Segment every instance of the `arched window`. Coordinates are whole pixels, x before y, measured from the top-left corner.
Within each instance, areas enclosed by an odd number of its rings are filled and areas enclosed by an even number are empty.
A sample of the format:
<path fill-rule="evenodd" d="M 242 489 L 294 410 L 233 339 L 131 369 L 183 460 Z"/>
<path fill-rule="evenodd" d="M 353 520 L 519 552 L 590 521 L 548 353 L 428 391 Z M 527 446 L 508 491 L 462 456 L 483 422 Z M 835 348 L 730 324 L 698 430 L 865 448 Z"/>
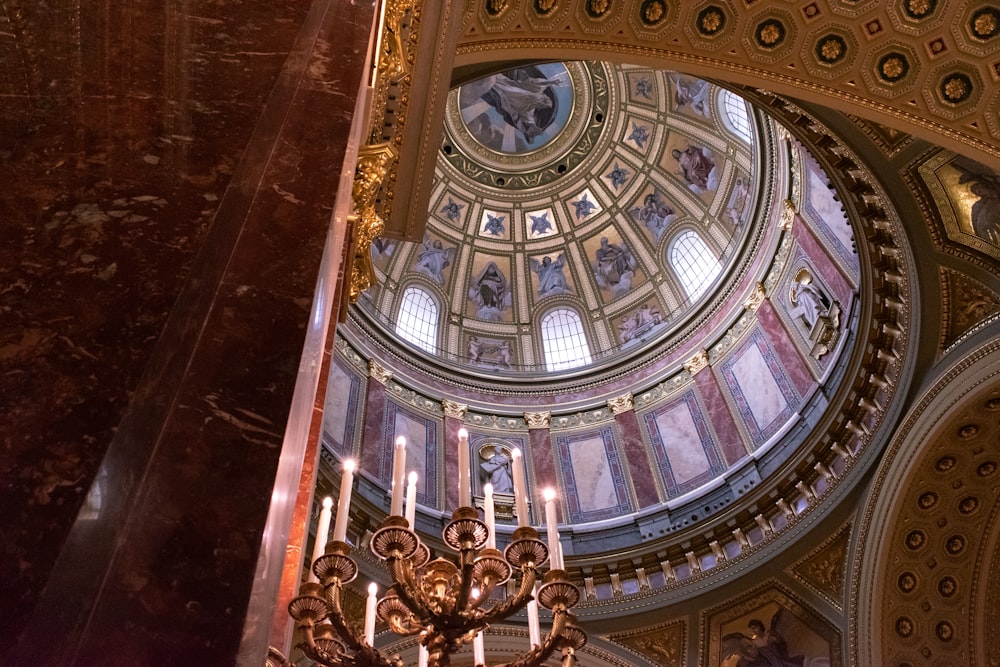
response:
<path fill-rule="evenodd" d="M 723 105 L 730 128 L 741 138 L 748 144 L 752 143 L 752 132 L 746 103 L 743 98 L 729 90 L 723 90 Z"/>
<path fill-rule="evenodd" d="M 437 349 L 438 307 L 432 296 L 418 287 L 410 286 L 404 291 L 397 318 L 396 331 L 402 338 L 429 352 L 435 353 Z"/>
<path fill-rule="evenodd" d="M 695 299 L 702 294 L 715 278 L 721 269 L 721 264 L 699 235 L 691 230 L 685 230 L 674 240 L 670 252 L 670 262 L 682 284 L 685 291 L 690 299 Z"/>
<path fill-rule="evenodd" d="M 580 317 L 574 310 L 562 308 L 548 312 L 541 320 L 541 334 L 547 370 L 552 371 L 573 368 L 591 363 L 591 356 Z"/>

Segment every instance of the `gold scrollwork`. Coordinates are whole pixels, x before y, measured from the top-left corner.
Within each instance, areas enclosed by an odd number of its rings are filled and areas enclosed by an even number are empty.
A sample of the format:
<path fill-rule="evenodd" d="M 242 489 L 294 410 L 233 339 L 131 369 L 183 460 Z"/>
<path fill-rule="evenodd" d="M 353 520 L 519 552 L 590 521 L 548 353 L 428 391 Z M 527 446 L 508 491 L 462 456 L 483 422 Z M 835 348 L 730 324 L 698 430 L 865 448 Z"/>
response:
<path fill-rule="evenodd" d="M 767 297 L 766 289 L 763 283 L 758 281 L 755 285 L 753 292 L 749 295 L 744 304 L 744 306 L 747 310 L 756 311 Z"/>
<path fill-rule="evenodd" d="M 633 400 L 633 396 L 630 392 L 626 394 L 610 399 L 607 403 L 613 414 L 618 415 L 633 409 L 634 405 Z"/>
<path fill-rule="evenodd" d="M 375 201 L 384 179 L 389 170 L 396 161 L 396 151 L 389 143 L 364 146 L 360 151 L 352 191 L 354 210 L 351 220 L 353 226 L 352 241 L 353 251 L 349 294 L 351 302 L 356 302 L 360 295 L 374 283 L 375 276 L 370 253 L 371 243 L 384 231 L 384 222 L 375 209 Z"/>
<path fill-rule="evenodd" d="M 684 364 L 684 369 L 693 376 L 703 369 L 709 366 L 709 355 L 708 350 L 703 348 Z"/>
<path fill-rule="evenodd" d="M 790 230 L 797 212 L 796 207 L 793 201 L 786 199 L 782 203 L 782 207 L 780 221 L 780 228 L 784 230 Z"/>
<path fill-rule="evenodd" d="M 523 415 L 529 429 L 538 428 L 547 428 L 550 426 L 551 418 L 551 412 L 528 412 Z"/>
<path fill-rule="evenodd" d="M 373 360 L 369 360 L 368 368 L 370 377 L 382 385 L 387 385 L 392 376 L 392 371 L 382 366 Z"/>
<path fill-rule="evenodd" d="M 448 399 L 442 399 L 441 406 L 446 417 L 451 417 L 459 419 L 464 419 L 468 411 L 468 405 L 459 403 Z"/>

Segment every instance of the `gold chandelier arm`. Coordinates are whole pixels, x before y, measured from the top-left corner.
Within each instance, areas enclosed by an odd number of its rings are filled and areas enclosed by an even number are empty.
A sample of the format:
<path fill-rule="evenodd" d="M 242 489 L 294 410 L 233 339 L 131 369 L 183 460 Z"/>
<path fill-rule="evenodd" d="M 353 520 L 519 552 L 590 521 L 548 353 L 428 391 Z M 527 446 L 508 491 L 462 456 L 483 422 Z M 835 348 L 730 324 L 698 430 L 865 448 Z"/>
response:
<path fill-rule="evenodd" d="M 516 594 L 508 597 L 485 612 L 483 618 L 484 623 L 490 624 L 497 620 L 505 618 L 524 606 L 532 598 L 537 576 L 537 571 L 533 565 L 524 565 L 522 569 L 522 576 L 520 586 Z"/>
<path fill-rule="evenodd" d="M 388 624 L 391 631 L 396 634 L 403 637 L 417 635 L 424 629 L 419 623 L 411 623 L 413 616 L 405 619 L 400 615 L 394 614 L 388 618 Z"/>
<path fill-rule="evenodd" d="M 568 617 L 568 611 L 561 606 L 553 610 L 553 624 L 543 641 L 527 653 L 520 656 L 511 662 L 500 665 L 496 667 L 538 667 L 543 664 L 560 645 L 563 641 L 562 633 L 565 628 Z"/>
<path fill-rule="evenodd" d="M 474 561 L 476 552 L 475 549 L 465 549 L 463 548 L 460 555 L 461 577 L 458 595 L 455 601 L 454 611 L 461 613 L 467 610 L 472 610 L 477 604 L 470 608 L 469 602 L 474 582 L 473 579 Z M 485 599 L 480 592 L 479 603 Z"/>
<path fill-rule="evenodd" d="M 329 613 L 326 619 L 344 642 L 351 650 L 358 651 L 363 645 L 358 638 L 357 629 L 350 626 L 342 610 L 340 599 L 341 595 L 341 585 L 338 579 L 325 588 L 326 601 Z"/>
<path fill-rule="evenodd" d="M 388 568 L 395 586 L 395 591 L 399 598 L 415 617 L 419 619 L 426 618 L 431 614 L 421 589 L 417 584 L 414 575 L 414 569 L 409 559 L 390 557 L 388 561 Z"/>

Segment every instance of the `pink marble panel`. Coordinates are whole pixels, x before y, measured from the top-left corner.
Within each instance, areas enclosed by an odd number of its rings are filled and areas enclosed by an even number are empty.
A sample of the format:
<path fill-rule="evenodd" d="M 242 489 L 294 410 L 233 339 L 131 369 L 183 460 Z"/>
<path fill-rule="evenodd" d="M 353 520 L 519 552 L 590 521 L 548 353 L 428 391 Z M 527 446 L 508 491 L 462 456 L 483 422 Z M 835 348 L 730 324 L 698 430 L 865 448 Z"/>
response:
<path fill-rule="evenodd" d="M 718 439 L 718 445 L 727 466 L 732 466 L 749 454 L 744 445 L 744 438 L 737 426 L 729 406 L 725 400 L 717 378 L 711 368 L 707 367 L 694 376 L 695 384 L 701 401 L 705 407 L 707 416 Z"/>
<path fill-rule="evenodd" d="M 820 274 L 821 282 L 830 289 L 835 300 L 846 306 L 851 300 L 853 289 L 840 266 L 832 260 L 829 252 L 817 237 L 814 231 L 804 224 L 797 224 L 792 227 L 794 238 L 803 251 L 810 259 Z"/>
<path fill-rule="evenodd" d="M 803 350 L 790 337 L 788 331 L 774 310 L 774 306 L 770 300 L 765 300 L 757 310 L 757 316 L 760 327 L 764 332 L 770 344 L 800 396 L 805 396 L 816 383 L 816 379 L 803 356 Z"/>
<path fill-rule="evenodd" d="M 627 462 L 627 467 L 636 496 L 638 509 L 658 504 L 660 500 L 647 447 L 642 437 L 641 427 L 637 416 L 633 409 L 616 415 L 615 419 L 620 429 L 622 437 L 622 449 Z"/>
<path fill-rule="evenodd" d="M 529 492 L 539 490 L 548 486 L 559 488 L 558 477 L 555 466 L 555 452 L 548 428 L 529 429 L 529 438 L 530 448 L 526 455 L 529 459 L 528 472 L 528 480 Z M 543 517 L 541 510 L 541 500 L 537 493 L 533 493 L 529 500 L 535 523 L 541 522 Z M 557 511 L 562 522 L 562 511 L 559 503 L 557 503 Z"/>

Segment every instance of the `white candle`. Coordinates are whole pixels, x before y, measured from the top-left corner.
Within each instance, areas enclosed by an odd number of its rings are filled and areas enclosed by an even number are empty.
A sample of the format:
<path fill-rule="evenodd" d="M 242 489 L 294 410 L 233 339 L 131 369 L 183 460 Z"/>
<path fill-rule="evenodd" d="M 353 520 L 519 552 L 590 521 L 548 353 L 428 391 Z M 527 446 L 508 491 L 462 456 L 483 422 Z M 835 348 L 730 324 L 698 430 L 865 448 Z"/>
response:
<path fill-rule="evenodd" d="M 427 667 L 428 663 L 428 652 L 425 646 L 421 645 L 418 646 L 418 667 Z"/>
<path fill-rule="evenodd" d="M 475 636 L 474 641 L 474 662 L 477 667 L 485 664 L 485 658 L 484 641 L 482 632 L 478 632 Z"/>
<path fill-rule="evenodd" d="M 341 481 L 337 516 L 334 528 L 333 540 L 337 541 L 346 542 L 346 536 L 353 481 L 353 472 L 355 469 L 355 462 L 351 459 L 346 459 L 343 463 L 343 470 Z"/>
<path fill-rule="evenodd" d="M 556 494 L 552 488 L 547 488 L 543 491 L 543 495 L 545 502 L 545 509 L 550 565 L 550 569 L 563 569 L 562 563 L 559 537 L 557 529 L 557 525 L 555 501 Z"/>
<path fill-rule="evenodd" d="M 312 556 L 310 563 L 310 568 L 309 581 L 314 582 L 319 581 L 312 571 L 311 565 L 320 557 L 325 553 L 325 548 L 328 536 L 332 514 L 331 510 L 333 502 L 331 497 L 325 497 L 322 502 L 322 509 L 319 518 Z"/>
<path fill-rule="evenodd" d="M 405 481 L 405 472 L 406 452 L 405 448 L 406 442 L 404 436 L 399 436 L 396 440 L 394 451 L 390 515 L 395 516 L 403 516 L 404 485 Z"/>
<path fill-rule="evenodd" d="M 459 507 L 468 507 L 472 506 L 472 502 L 469 455 L 468 434 L 466 428 L 460 428 L 458 432 L 458 473 L 459 495 Z"/>
<path fill-rule="evenodd" d="M 529 642 L 531 647 L 539 645 L 541 641 L 540 635 L 539 612 L 539 608 L 537 598 L 533 597 L 527 604 L 527 609 L 529 636 Z M 534 591 L 537 597 L 537 584 Z"/>
<path fill-rule="evenodd" d="M 364 624 L 364 632 L 365 642 L 371 647 L 374 642 L 374 636 L 376 616 L 377 594 L 377 586 L 373 581 L 368 588 L 368 595 L 366 603 L 365 619 Z"/>
<path fill-rule="evenodd" d="M 418 476 L 416 471 L 409 472 L 406 496 L 405 516 L 411 529 L 413 529 L 415 525 L 416 486 Z"/>
<path fill-rule="evenodd" d="M 512 451 L 512 468 L 516 511 L 518 519 L 518 527 L 526 527 L 530 525 L 530 520 L 527 501 L 527 493 L 524 470 L 522 462 L 522 455 L 520 449 L 514 448 Z"/>
<path fill-rule="evenodd" d="M 487 526 L 488 534 L 486 548 L 496 548 L 495 525 L 495 508 L 492 484 L 486 483 L 483 488 L 484 492 L 484 508 L 485 522 Z"/>

